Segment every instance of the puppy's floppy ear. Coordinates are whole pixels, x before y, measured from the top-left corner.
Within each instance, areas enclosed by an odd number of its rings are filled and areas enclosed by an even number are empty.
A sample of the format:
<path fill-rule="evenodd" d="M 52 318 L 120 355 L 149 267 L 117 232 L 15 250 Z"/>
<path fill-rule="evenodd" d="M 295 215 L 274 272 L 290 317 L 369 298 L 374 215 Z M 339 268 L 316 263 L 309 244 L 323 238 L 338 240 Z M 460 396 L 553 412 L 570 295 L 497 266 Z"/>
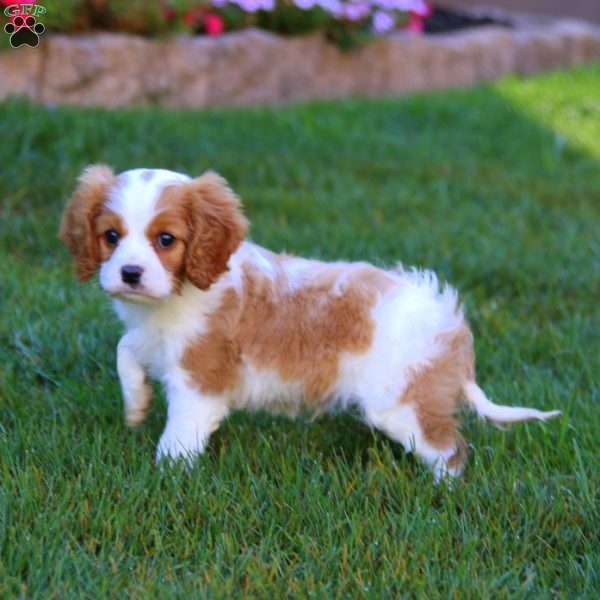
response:
<path fill-rule="evenodd" d="M 236 250 L 246 235 L 248 223 L 242 212 L 239 199 L 232 191 L 225 180 L 217 174 L 210 171 L 184 185 L 183 191 L 188 211 L 191 231 L 186 253 L 185 266 L 187 278 L 198 288 L 205 290 L 226 270 L 229 258 Z"/>
<path fill-rule="evenodd" d="M 93 221 L 97 217 L 106 198 L 109 190 L 116 180 L 114 173 L 107 165 L 89 165 L 78 178 L 78 185 L 64 211 L 60 227 L 59 237 L 67 247 L 73 256 L 75 263 L 76 273 L 80 281 L 86 281 L 94 274 L 99 263 L 98 246 L 93 229 Z"/>

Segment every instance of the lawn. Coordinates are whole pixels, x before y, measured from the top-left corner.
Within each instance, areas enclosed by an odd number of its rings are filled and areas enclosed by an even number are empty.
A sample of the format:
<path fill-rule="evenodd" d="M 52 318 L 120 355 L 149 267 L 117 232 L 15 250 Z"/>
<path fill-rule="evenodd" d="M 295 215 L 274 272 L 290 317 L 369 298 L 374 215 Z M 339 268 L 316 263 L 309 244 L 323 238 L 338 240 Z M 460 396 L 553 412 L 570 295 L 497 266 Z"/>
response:
<path fill-rule="evenodd" d="M 314 103 L 289 107 L 209 111 L 123 110 L 113 111 L 42 107 L 19 101 L 0 103 L 0 257 L 0 598 L 316 597 L 321 598 L 597 598 L 600 594 L 600 474 L 598 470 L 600 341 L 600 65 L 476 88 L 400 99 Z M 452 490 L 433 484 L 429 472 L 385 437 L 345 415 L 292 421 L 259 413 L 233 415 L 211 440 L 208 450 L 191 472 L 156 469 L 152 456 L 166 416 L 162 395 L 143 428 L 132 432 L 124 426 L 114 358 L 121 327 L 97 284 L 77 284 L 67 252 L 56 239 L 61 210 L 84 164 L 104 160 L 119 170 L 141 166 L 169 168 L 197 174 L 210 167 L 222 173 L 244 199 L 254 240 L 271 248 L 326 258 L 368 259 L 382 265 L 397 261 L 431 267 L 460 288 L 475 333 L 480 383 L 496 402 L 563 409 L 563 419 L 498 431 L 466 414 L 463 429 L 473 447 L 464 477 Z"/>

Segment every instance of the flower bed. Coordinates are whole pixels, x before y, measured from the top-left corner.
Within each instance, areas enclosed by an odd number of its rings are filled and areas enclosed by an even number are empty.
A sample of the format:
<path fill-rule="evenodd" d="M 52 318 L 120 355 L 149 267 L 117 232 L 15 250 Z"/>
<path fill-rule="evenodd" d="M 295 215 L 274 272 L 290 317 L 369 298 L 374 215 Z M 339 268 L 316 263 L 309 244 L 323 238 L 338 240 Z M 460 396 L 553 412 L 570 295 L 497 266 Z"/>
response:
<path fill-rule="evenodd" d="M 38 5 L 44 14 L 45 25 L 50 31 L 60 33 L 79 33 L 91 31 L 106 31 L 128 33 L 155 37 L 170 33 L 183 33 L 217 37 L 229 32 L 252 28 L 256 28 L 282 35 L 293 35 L 322 32 L 328 40 L 346 49 L 365 43 L 377 36 L 403 30 L 415 33 L 435 33 L 484 24 L 506 24 L 488 15 L 475 18 L 458 10 L 441 8 L 427 0 L 162 0 L 150 2 L 143 0 L 63 0 L 62 4 L 47 8 L 36 0 L 0 0 L 0 4 L 7 9 L 3 16 L 11 28 L 25 12 L 21 7 Z"/>
<path fill-rule="evenodd" d="M 415 32 L 424 30 L 424 20 L 433 12 L 426 0 L 164 0 L 148 2 L 144 0 L 64 0 L 59 7 L 50 6 L 46 12 L 46 24 L 51 31 L 66 33 L 104 30 L 153 36 L 169 33 L 186 33 L 216 37 L 228 32 L 251 28 L 257 28 L 283 35 L 294 35 L 322 31 L 327 38 L 343 47 L 352 47 L 376 35 L 404 28 Z M 3 5 L 35 4 L 38 0 L 0 0 Z"/>
<path fill-rule="evenodd" d="M 505 16 L 511 27 L 482 27 L 457 33 L 430 36 L 399 32 L 377 37 L 351 51 L 341 50 L 319 31 L 296 36 L 282 36 L 253 28 L 217 35 L 179 35 L 152 39 L 147 36 L 119 33 L 45 34 L 38 48 L 18 48 L 0 52 L 0 98 L 15 94 L 24 95 L 41 102 L 86 105 L 121 106 L 158 104 L 168 106 L 207 106 L 236 105 L 361 95 L 375 96 L 466 85 L 512 73 L 528 73 L 600 59 L 600 29 L 585 23 L 560 20 L 534 20 L 513 16 Z"/>

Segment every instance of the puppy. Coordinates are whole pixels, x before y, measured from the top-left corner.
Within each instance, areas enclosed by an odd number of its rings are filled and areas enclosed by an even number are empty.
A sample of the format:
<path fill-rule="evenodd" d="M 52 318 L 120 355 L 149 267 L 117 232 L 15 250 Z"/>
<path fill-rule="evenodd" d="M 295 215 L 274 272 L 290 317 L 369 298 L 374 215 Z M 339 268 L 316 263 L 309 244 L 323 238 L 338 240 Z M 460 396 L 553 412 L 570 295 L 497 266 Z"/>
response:
<path fill-rule="evenodd" d="M 245 239 L 248 226 L 238 199 L 221 177 L 210 171 L 195 179 L 167 170 L 135 169 L 116 175 L 106 166 L 90 166 L 84 171 L 63 216 L 59 235 L 73 255 L 79 280 L 88 281 L 99 268 L 100 287 L 112 297 L 114 308 L 127 329 L 117 348 L 117 367 L 124 399 L 126 423 L 131 426 L 142 424 L 152 398 L 147 375 L 163 382 L 168 402 L 168 422 L 158 444 L 157 457 L 192 459 L 203 451 L 211 434 L 232 410 L 243 408 L 284 409 L 293 414 L 303 407 L 317 413 L 335 407 L 355 407 L 363 420 L 415 454 L 432 469 L 436 479 L 461 473 L 467 448 L 458 431 L 455 415 L 461 401 L 495 424 L 550 418 L 560 413 L 493 404 L 476 383 L 472 335 L 454 289 L 440 285 L 433 272 L 401 269 L 383 270 L 364 262 L 326 262 L 273 253 Z"/>

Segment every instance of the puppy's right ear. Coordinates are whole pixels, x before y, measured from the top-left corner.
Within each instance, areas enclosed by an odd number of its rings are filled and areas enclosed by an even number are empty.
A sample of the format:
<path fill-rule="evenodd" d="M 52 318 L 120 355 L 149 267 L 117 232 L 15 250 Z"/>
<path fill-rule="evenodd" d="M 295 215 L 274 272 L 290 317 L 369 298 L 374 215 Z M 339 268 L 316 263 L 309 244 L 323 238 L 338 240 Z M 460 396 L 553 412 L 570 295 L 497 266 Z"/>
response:
<path fill-rule="evenodd" d="M 89 165 L 78 178 L 78 185 L 64 211 L 60 227 L 59 237 L 69 250 L 74 258 L 76 273 L 80 281 L 87 281 L 95 272 L 99 263 L 98 244 L 93 227 L 94 220 L 98 215 L 111 187 L 116 183 L 116 177 L 110 167 L 103 165 Z"/>

